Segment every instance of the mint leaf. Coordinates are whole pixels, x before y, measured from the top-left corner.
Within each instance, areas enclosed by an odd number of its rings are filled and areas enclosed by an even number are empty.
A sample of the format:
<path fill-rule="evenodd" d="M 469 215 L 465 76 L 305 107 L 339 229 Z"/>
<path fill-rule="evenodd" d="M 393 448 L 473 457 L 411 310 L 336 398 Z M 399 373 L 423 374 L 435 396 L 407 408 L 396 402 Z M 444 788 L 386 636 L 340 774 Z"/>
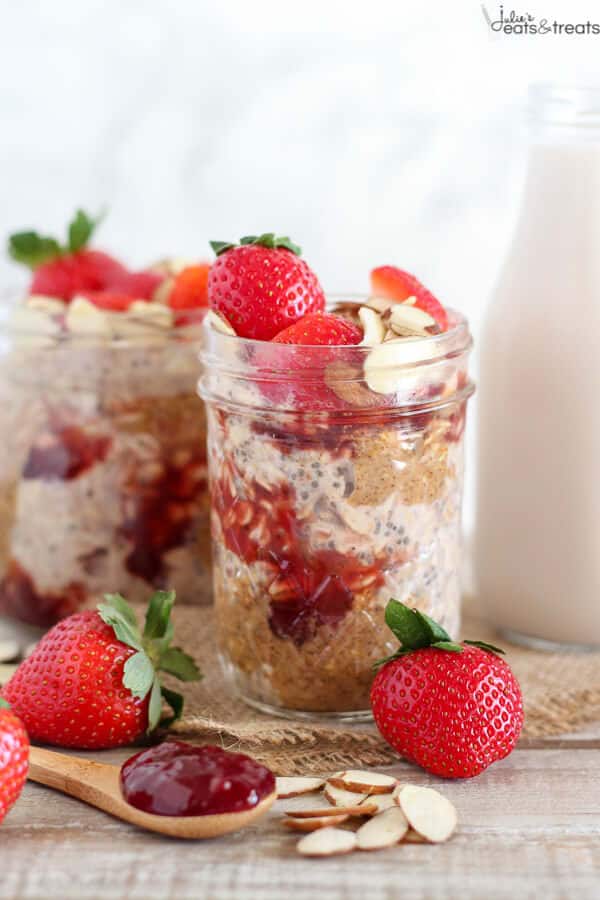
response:
<path fill-rule="evenodd" d="M 137 621 L 135 613 L 122 595 L 118 593 L 113 594 L 104 594 L 104 599 L 108 605 L 120 613 L 126 621 L 137 629 Z"/>
<path fill-rule="evenodd" d="M 418 610 L 414 610 L 415 614 L 420 620 L 428 631 L 432 643 L 443 641 L 451 642 L 452 640 L 450 636 L 441 625 L 440 625 L 424 613 Z"/>
<path fill-rule="evenodd" d="M 188 682 L 200 680 L 201 674 L 193 658 L 179 648 L 172 647 L 166 650 L 162 655 L 160 659 L 160 669 L 176 677 L 181 681 Z"/>
<path fill-rule="evenodd" d="M 44 263 L 57 258 L 62 255 L 63 251 L 59 243 L 52 238 L 42 236 L 33 231 L 25 231 L 11 234 L 8 241 L 8 252 L 12 259 L 31 268 L 35 268 Z"/>
<path fill-rule="evenodd" d="M 107 624 L 112 627 L 116 637 L 123 643 L 139 651 L 143 650 L 141 636 L 137 627 L 132 625 L 118 610 L 106 604 L 100 604 L 97 609 L 102 620 Z"/>
<path fill-rule="evenodd" d="M 184 699 L 182 695 L 163 686 L 162 689 L 162 697 L 173 710 L 173 715 L 163 717 L 160 721 L 161 726 L 165 728 L 169 727 L 172 723 L 180 718 L 182 714 L 184 705 Z"/>
<path fill-rule="evenodd" d="M 70 252 L 77 252 L 87 245 L 93 232 L 100 221 L 101 217 L 93 219 L 82 210 L 78 209 L 73 220 L 69 225 L 68 230 L 68 248 Z"/>
<path fill-rule="evenodd" d="M 401 602 L 391 599 L 386 606 L 385 615 L 385 621 L 401 644 L 403 649 L 415 650 L 428 646 L 431 642 L 430 633 L 426 624 L 417 616 L 416 612 Z"/>
<path fill-rule="evenodd" d="M 230 249 L 234 248 L 236 245 L 232 243 L 220 241 L 209 241 L 210 245 L 214 252 L 218 256 Z"/>
<path fill-rule="evenodd" d="M 498 647 L 489 643 L 482 641 L 476 641 L 464 640 L 463 642 L 465 645 L 477 647 L 478 648 L 499 655 L 505 655 L 505 651 Z"/>
<path fill-rule="evenodd" d="M 146 616 L 143 637 L 147 640 L 164 637 L 170 624 L 170 616 L 176 597 L 175 591 L 156 591 L 150 599 Z"/>
<path fill-rule="evenodd" d="M 147 732 L 148 734 L 155 730 L 160 721 L 162 709 L 162 694 L 160 682 L 157 676 L 155 676 L 152 685 L 148 710 L 148 725 Z"/>
<path fill-rule="evenodd" d="M 130 690 L 133 696 L 143 699 L 149 692 L 153 684 L 155 676 L 155 672 L 153 664 L 145 652 L 141 651 L 133 655 L 126 660 L 123 672 L 123 685 Z"/>
<path fill-rule="evenodd" d="M 461 645 L 451 641 L 438 641 L 431 644 L 431 647 L 445 651 L 450 652 L 458 653 L 462 653 L 464 648 Z"/>

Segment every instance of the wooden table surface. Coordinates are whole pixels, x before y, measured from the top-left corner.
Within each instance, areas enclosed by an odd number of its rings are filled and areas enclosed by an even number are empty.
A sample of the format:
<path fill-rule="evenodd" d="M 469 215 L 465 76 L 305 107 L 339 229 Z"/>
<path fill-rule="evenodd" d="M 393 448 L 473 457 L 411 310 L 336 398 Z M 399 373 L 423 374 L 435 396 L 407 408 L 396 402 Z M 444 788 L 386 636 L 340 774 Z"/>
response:
<path fill-rule="evenodd" d="M 143 833 L 77 801 L 31 783 L 0 829 L 0 898 L 55 900 L 185 898 L 300 900 L 366 898 L 373 900 L 434 898 L 542 900 L 600 898 L 600 728 L 567 738 L 523 742 L 508 759 L 494 766 L 476 780 L 436 783 L 458 807 L 460 820 L 458 833 L 445 845 L 404 845 L 373 853 L 359 853 L 323 860 L 302 859 L 294 850 L 297 836 L 284 831 L 279 822 L 283 801 L 278 802 L 265 819 L 241 833 L 214 841 L 183 843 Z M 435 785 L 436 780 L 409 765 L 401 764 L 390 769 L 404 780 Z M 112 751 L 95 757 L 119 763 L 129 753 Z M 286 806 L 305 804 L 306 797 L 284 802 Z"/>

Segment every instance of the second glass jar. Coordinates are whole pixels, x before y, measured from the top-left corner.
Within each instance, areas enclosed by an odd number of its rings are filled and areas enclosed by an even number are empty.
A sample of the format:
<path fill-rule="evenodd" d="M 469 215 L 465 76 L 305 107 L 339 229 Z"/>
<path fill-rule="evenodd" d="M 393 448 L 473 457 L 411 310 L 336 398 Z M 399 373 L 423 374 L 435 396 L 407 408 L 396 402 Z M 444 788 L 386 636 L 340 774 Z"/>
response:
<path fill-rule="evenodd" d="M 397 649 L 395 640 L 384 624 L 384 609 L 390 597 L 406 602 L 437 619 L 451 634 L 458 630 L 460 601 L 461 507 L 463 481 L 463 434 L 467 400 L 473 390 L 466 373 L 471 340 L 466 321 L 451 311 L 449 331 L 436 336 L 369 347 L 301 347 L 247 340 L 220 333 L 206 323 L 201 391 L 207 405 L 214 590 L 219 648 L 225 671 L 239 694 L 251 705 L 278 714 L 367 718 L 374 662 Z"/>

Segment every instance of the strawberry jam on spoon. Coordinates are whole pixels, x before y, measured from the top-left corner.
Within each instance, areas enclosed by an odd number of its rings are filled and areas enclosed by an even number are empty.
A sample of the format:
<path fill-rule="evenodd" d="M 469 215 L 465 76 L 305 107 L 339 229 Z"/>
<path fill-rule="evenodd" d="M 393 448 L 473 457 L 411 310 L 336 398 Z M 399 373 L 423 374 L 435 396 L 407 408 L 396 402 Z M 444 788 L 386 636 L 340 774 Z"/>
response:
<path fill-rule="evenodd" d="M 246 755 L 228 752 L 213 746 L 198 747 L 180 741 L 168 741 L 158 746 L 147 749 L 128 759 L 121 768 L 121 790 L 128 803 L 145 812 L 166 816 L 198 816 L 240 812 L 252 809 L 275 791 L 275 778 L 271 771 Z"/>

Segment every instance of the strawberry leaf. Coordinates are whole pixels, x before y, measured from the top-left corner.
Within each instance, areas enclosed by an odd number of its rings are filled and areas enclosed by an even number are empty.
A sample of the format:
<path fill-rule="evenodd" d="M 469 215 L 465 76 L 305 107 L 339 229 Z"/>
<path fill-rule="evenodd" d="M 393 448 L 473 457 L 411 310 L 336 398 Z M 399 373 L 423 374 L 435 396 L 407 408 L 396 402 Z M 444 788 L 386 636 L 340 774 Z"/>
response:
<path fill-rule="evenodd" d="M 202 676 L 193 658 L 179 648 L 171 647 L 164 652 L 160 659 L 160 669 L 172 675 L 182 681 L 187 682 L 200 680 Z"/>
<path fill-rule="evenodd" d="M 450 636 L 441 625 L 419 610 L 414 610 L 415 614 L 423 624 L 429 634 L 432 643 L 437 642 L 451 642 L 452 640 Z"/>
<path fill-rule="evenodd" d="M 406 605 L 395 600 L 391 599 L 386 606 L 385 615 L 386 623 L 401 644 L 403 649 L 413 650 L 422 648 L 431 644 L 430 630 L 424 621 L 411 609 Z"/>
<path fill-rule="evenodd" d="M 114 594 L 105 594 L 104 599 L 107 605 L 119 612 L 126 620 L 131 625 L 137 629 L 137 619 L 134 611 L 121 594 L 116 593 Z"/>
<path fill-rule="evenodd" d="M 505 651 L 498 647 L 489 643 L 482 641 L 477 641 L 465 640 L 462 642 L 466 645 L 476 647 L 485 651 L 500 655 L 505 655 Z"/>
<path fill-rule="evenodd" d="M 164 638 L 169 628 L 171 611 L 176 597 L 175 591 L 157 591 L 150 599 L 145 621 L 143 636 L 145 640 L 152 640 L 158 638 Z"/>
<path fill-rule="evenodd" d="M 220 241 L 209 241 L 210 245 L 213 250 L 218 257 L 220 255 L 228 250 L 233 249 L 236 245 L 232 243 Z"/>
<path fill-rule="evenodd" d="M 130 690 L 133 695 L 141 699 L 145 698 L 152 687 L 155 676 L 155 671 L 151 660 L 145 652 L 140 651 L 127 659 L 124 666 L 123 685 Z"/>
<path fill-rule="evenodd" d="M 162 709 L 162 692 L 159 678 L 155 675 L 152 685 L 148 710 L 148 725 L 147 732 L 148 734 L 155 730 L 160 721 Z"/>
<path fill-rule="evenodd" d="M 277 237 L 275 246 L 290 250 L 293 253 L 298 256 L 302 256 L 302 250 L 300 246 L 291 241 L 290 237 Z"/>
<path fill-rule="evenodd" d="M 162 689 L 162 697 L 173 710 L 173 715 L 163 717 L 160 721 L 161 727 L 168 728 L 172 723 L 180 718 L 182 714 L 184 705 L 184 699 L 182 695 L 163 686 Z"/>
<path fill-rule="evenodd" d="M 462 653 L 464 648 L 459 644 L 456 643 L 449 640 L 439 641 L 434 642 L 430 645 L 431 647 L 449 652 Z"/>
<path fill-rule="evenodd" d="M 87 245 L 94 231 L 101 220 L 102 216 L 93 219 L 82 210 L 78 209 L 73 220 L 69 225 L 68 230 L 68 250 L 71 252 L 77 252 Z"/>
<path fill-rule="evenodd" d="M 102 620 L 108 625 L 112 627 L 116 637 L 123 643 L 139 651 L 143 650 L 141 636 L 136 625 L 132 625 L 130 621 L 118 610 L 107 604 L 100 604 L 98 607 L 98 612 Z"/>
<path fill-rule="evenodd" d="M 4 698 L 0 696 L 0 708 L 4 708 L 9 709 L 11 708 L 9 703 Z"/>
<path fill-rule="evenodd" d="M 8 252 L 11 258 L 34 269 L 42 264 L 58 258 L 63 254 L 63 250 L 58 242 L 53 238 L 42 236 L 34 231 L 24 231 L 10 235 L 8 242 Z"/>

